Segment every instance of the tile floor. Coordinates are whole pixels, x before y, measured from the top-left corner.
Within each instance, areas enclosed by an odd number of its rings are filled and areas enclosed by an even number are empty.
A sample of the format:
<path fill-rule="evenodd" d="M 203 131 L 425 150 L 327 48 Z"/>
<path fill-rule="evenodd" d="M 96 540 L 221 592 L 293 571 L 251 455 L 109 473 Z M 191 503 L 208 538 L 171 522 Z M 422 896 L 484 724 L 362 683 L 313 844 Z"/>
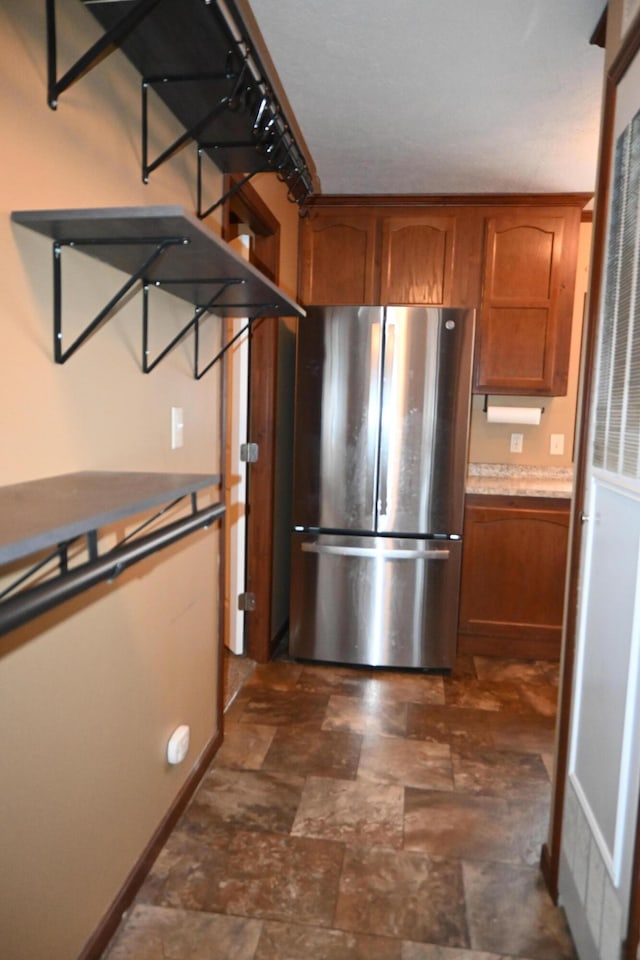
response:
<path fill-rule="evenodd" d="M 557 681 L 556 664 L 462 658 L 450 676 L 296 664 L 285 659 L 234 672 L 242 685 L 225 714 L 225 740 L 190 805 L 166 845 L 104 958 L 111 960 L 475 960 L 522 957 L 528 960 L 572 960 L 575 956 L 562 915 L 550 902 L 538 869 L 541 844 L 546 839 Z"/>

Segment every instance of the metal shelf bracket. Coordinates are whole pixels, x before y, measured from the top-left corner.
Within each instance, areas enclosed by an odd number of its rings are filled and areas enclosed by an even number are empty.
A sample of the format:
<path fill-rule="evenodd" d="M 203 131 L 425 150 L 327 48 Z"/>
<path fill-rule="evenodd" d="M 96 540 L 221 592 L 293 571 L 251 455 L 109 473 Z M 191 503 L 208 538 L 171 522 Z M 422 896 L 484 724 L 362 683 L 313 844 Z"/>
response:
<path fill-rule="evenodd" d="M 212 310 L 216 302 L 230 286 L 242 284 L 246 281 L 239 279 L 231 279 L 225 280 L 209 279 L 205 281 L 194 280 L 182 281 L 173 281 L 169 280 L 155 281 L 151 284 L 145 283 L 143 287 L 143 332 L 142 355 L 142 369 L 144 373 L 150 373 L 186 335 L 193 328 L 197 329 L 198 323 L 203 316 Z M 201 284 L 214 284 L 220 286 L 204 305 L 195 305 L 195 311 L 191 319 L 161 351 L 153 360 L 149 362 L 149 286 L 159 287 L 178 283 Z"/>
<path fill-rule="evenodd" d="M 252 321 L 248 320 L 246 324 L 226 343 L 206 365 L 201 371 L 199 368 L 199 321 L 196 322 L 195 331 L 194 375 L 194 379 L 199 380 L 208 372 L 245 333 L 250 333 Z"/>
<path fill-rule="evenodd" d="M 108 239 L 56 240 L 53 244 L 53 275 L 54 358 L 56 363 L 64 364 L 88 338 L 105 322 L 109 315 L 138 281 L 142 279 L 150 268 L 168 247 L 178 245 L 187 245 L 190 241 L 185 237 L 172 237 L 160 239 L 138 238 Z M 126 281 L 103 308 L 66 349 L 63 348 L 62 315 L 62 251 L 65 246 L 72 247 L 94 246 L 109 246 L 128 245 L 153 246 L 151 253 L 146 256 L 137 270 L 130 274 Z"/>
<path fill-rule="evenodd" d="M 142 105 L 141 114 L 142 165 L 142 181 L 148 183 L 150 174 L 192 141 L 198 142 L 199 136 L 216 117 L 235 104 L 248 71 L 248 65 L 246 58 L 237 74 L 228 67 L 224 73 L 216 73 L 169 76 L 143 77 L 141 84 Z M 194 82 L 226 81 L 233 84 L 228 92 L 217 98 L 213 104 L 197 122 L 192 125 L 152 161 L 148 158 L 149 121 L 148 91 L 159 85 Z M 251 89 L 251 83 L 247 89 Z"/>
<path fill-rule="evenodd" d="M 199 366 L 199 317 L 196 321 L 195 330 L 195 351 L 194 378 L 199 381 L 217 362 L 221 360 L 232 346 L 246 333 L 250 335 L 254 321 L 264 316 L 268 316 L 274 309 L 275 304 L 247 304 L 243 305 L 248 312 L 256 312 L 248 319 L 246 324 L 229 339 L 208 363 L 201 370 Z"/>
<path fill-rule="evenodd" d="M 47 73 L 48 81 L 47 102 L 51 109 L 56 109 L 60 95 L 101 60 L 129 35 L 161 0 L 138 0 L 126 15 L 113 27 L 105 32 L 99 40 L 95 43 L 58 79 L 57 74 L 57 49 L 56 4 L 55 0 L 46 0 L 47 58 Z"/>
<path fill-rule="evenodd" d="M 206 145 L 199 145 L 197 153 L 198 162 L 197 167 L 197 217 L 202 220 L 205 219 L 221 206 L 232 196 L 251 180 L 256 174 L 263 171 L 256 170 L 247 174 L 238 181 L 216 201 L 204 210 L 202 208 L 202 196 L 203 192 L 202 173 L 202 159 L 205 149 L 210 150 L 214 150 L 220 146 L 244 146 L 247 144 L 232 143 L 234 144 Z"/>

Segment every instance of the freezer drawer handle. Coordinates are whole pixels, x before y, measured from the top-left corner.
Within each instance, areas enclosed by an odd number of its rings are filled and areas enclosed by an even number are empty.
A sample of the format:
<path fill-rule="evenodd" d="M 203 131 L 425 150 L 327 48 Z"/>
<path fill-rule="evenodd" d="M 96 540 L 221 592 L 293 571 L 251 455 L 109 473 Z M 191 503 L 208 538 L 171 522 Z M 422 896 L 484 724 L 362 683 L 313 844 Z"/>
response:
<path fill-rule="evenodd" d="M 417 559 L 432 560 L 445 560 L 449 558 L 451 552 L 445 549 L 423 550 L 397 549 L 384 549 L 361 547 L 346 547 L 323 545 L 312 543 L 302 543 L 302 552 L 326 555 L 362 557 L 375 559 L 380 558 L 399 560 L 413 560 Z"/>

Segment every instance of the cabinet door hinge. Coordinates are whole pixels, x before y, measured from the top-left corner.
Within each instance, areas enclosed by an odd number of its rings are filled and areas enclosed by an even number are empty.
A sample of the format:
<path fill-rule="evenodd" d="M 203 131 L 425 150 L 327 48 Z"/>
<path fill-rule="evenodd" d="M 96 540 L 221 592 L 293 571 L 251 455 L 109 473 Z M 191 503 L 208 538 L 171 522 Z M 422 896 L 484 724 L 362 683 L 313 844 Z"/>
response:
<path fill-rule="evenodd" d="M 254 463 L 258 461 L 259 455 L 259 445 L 254 442 L 249 443 L 243 443 L 240 447 L 240 458 L 241 462 Z"/>
<path fill-rule="evenodd" d="M 243 592 L 238 595 L 238 610 L 246 612 L 253 612 L 256 608 L 256 603 L 255 594 L 251 592 Z"/>

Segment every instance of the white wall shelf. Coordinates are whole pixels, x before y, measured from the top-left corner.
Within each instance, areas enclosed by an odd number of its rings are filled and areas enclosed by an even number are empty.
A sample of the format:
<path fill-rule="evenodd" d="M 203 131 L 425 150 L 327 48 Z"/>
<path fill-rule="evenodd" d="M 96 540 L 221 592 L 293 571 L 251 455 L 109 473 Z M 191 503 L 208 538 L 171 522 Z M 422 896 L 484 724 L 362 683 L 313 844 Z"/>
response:
<path fill-rule="evenodd" d="M 54 356 L 56 363 L 63 363 L 104 324 L 125 295 L 140 281 L 144 291 L 142 318 L 143 329 L 142 370 L 148 374 L 191 330 L 195 332 L 194 377 L 199 380 L 227 350 L 232 340 L 202 367 L 198 350 L 198 329 L 201 320 L 211 311 L 219 316 L 248 318 L 249 322 L 261 316 L 304 316 L 304 310 L 213 232 L 179 205 L 99 209 L 13 211 L 12 220 L 53 240 L 54 292 L 53 298 Z M 127 274 L 129 278 L 69 346 L 63 345 L 62 252 L 65 247 L 75 248 Z M 195 309 L 192 317 L 164 349 L 151 361 L 148 350 L 149 314 L 147 292 L 150 286 L 158 287 L 191 304 Z"/>
<path fill-rule="evenodd" d="M 69 474 L 0 487 L 0 568 L 38 554 L 28 570 L 0 592 L 0 635 L 4 634 L 102 581 L 115 579 L 124 569 L 195 531 L 211 525 L 224 514 L 224 504 L 217 502 L 198 509 L 197 492 L 221 485 L 218 475 L 89 471 Z M 157 507 L 161 508 L 113 547 L 100 556 L 98 538 L 99 529 L 136 515 L 145 514 Z M 186 497 L 191 499 L 190 513 L 168 523 L 166 519 L 158 526 L 159 520 Z M 52 562 L 57 569 L 43 581 L 24 586 L 37 574 L 41 578 L 43 569 L 50 570 Z M 82 548 L 82 557 L 75 567 L 69 564 L 69 550 Z"/>

